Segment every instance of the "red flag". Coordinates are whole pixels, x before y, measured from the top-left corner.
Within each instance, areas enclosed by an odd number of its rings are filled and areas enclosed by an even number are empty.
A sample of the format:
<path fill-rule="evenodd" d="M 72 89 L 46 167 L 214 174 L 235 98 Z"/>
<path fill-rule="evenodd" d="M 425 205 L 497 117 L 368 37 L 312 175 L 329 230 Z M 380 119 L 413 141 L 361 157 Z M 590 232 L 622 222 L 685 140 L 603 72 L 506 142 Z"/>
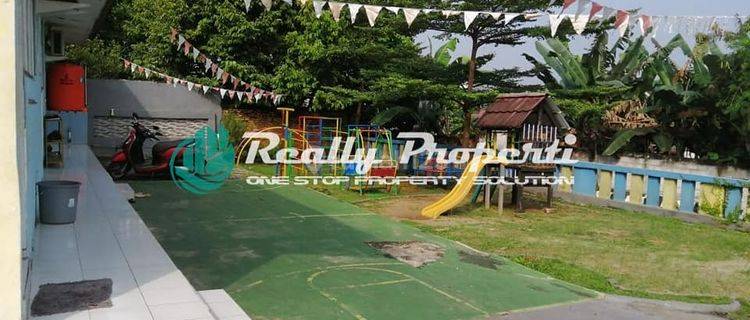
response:
<path fill-rule="evenodd" d="M 190 54 L 192 45 L 187 41 L 185 41 L 184 49 L 184 53 L 185 55 L 189 55 Z"/>
<path fill-rule="evenodd" d="M 140 74 L 144 73 L 145 69 L 143 67 L 139 66 L 137 69 L 138 73 L 140 73 Z"/>
<path fill-rule="evenodd" d="M 641 30 L 642 34 L 646 34 L 651 29 L 653 25 L 651 16 L 645 15 L 641 15 L 640 19 L 641 21 Z"/>
<path fill-rule="evenodd" d="M 589 18 L 590 21 L 597 13 L 598 13 L 603 10 L 604 7 L 601 5 L 595 2 L 592 2 Z"/>
<path fill-rule="evenodd" d="M 165 77 L 165 81 L 166 83 L 170 83 L 172 82 L 172 78 L 168 76 Z"/>
<path fill-rule="evenodd" d="M 226 82 L 227 82 L 229 78 L 229 74 L 226 72 L 225 71 L 222 75 L 222 84 L 226 84 Z"/>
<path fill-rule="evenodd" d="M 627 23 L 629 20 L 629 13 L 623 10 L 618 10 L 615 23 L 614 25 L 616 29 L 624 23 Z"/>
<path fill-rule="evenodd" d="M 235 89 L 236 90 L 240 82 L 239 78 L 233 77 L 233 89 Z"/>
<path fill-rule="evenodd" d="M 235 91 L 231 90 L 228 91 L 230 100 L 233 99 L 234 99 L 235 93 Z"/>
<path fill-rule="evenodd" d="M 212 74 L 215 75 L 217 71 L 219 66 L 217 65 L 219 64 L 214 63 L 213 62 L 211 66 Z"/>
<path fill-rule="evenodd" d="M 124 63 L 124 67 L 125 69 L 129 69 L 131 64 L 131 62 L 127 60 L 123 59 Z"/>
<path fill-rule="evenodd" d="M 563 11 L 567 9 L 569 7 L 577 1 L 575 0 L 564 0 L 563 9 Z"/>

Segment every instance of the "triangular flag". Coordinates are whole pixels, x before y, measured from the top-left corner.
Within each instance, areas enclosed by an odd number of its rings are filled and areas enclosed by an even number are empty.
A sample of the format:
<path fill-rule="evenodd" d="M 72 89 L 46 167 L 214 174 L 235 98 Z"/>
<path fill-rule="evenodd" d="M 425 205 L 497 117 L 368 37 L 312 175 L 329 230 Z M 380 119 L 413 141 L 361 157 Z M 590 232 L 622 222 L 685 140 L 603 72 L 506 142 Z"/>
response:
<path fill-rule="evenodd" d="M 393 12 L 394 14 L 398 14 L 398 13 L 400 9 L 399 7 L 389 6 L 385 7 L 385 9 L 387 9 L 389 11 Z"/>
<path fill-rule="evenodd" d="M 272 0 L 261 0 L 261 2 L 267 11 L 269 11 L 271 9 L 272 5 Z"/>
<path fill-rule="evenodd" d="M 179 51 L 184 43 L 185 43 L 186 39 L 181 35 L 179 35 L 178 38 L 178 42 L 177 51 Z"/>
<path fill-rule="evenodd" d="M 588 22 L 588 16 L 586 15 L 579 15 L 571 18 L 572 23 L 574 29 L 578 35 L 581 35 L 585 30 L 586 26 Z"/>
<path fill-rule="evenodd" d="M 352 23 L 355 23 L 357 15 L 359 11 L 362 6 L 361 4 L 356 4 L 350 3 L 349 2 L 348 7 L 350 14 Z"/>
<path fill-rule="evenodd" d="M 192 53 L 194 61 L 196 60 L 200 53 L 200 52 L 197 48 L 193 47 Z"/>
<path fill-rule="evenodd" d="M 370 26 L 374 26 L 376 22 L 376 20 L 379 14 L 383 7 L 381 6 L 368 5 L 364 5 L 365 10 Z"/>
<path fill-rule="evenodd" d="M 600 25 L 610 18 L 615 14 L 617 10 L 613 8 L 604 6 L 602 14 L 602 18 L 600 21 Z"/>
<path fill-rule="evenodd" d="M 209 90 L 210 88 L 207 86 L 203 86 L 203 93 L 206 94 Z"/>
<path fill-rule="evenodd" d="M 555 36 L 559 26 L 561 23 L 567 16 L 563 14 L 553 14 L 549 13 L 549 19 L 551 31 L 551 35 L 554 37 Z"/>
<path fill-rule="evenodd" d="M 216 78 L 217 80 L 221 80 L 222 79 L 224 74 L 224 70 L 220 68 L 218 68 L 216 72 Z"/>
<path fill-rule="evenodd" d="M 249 9 L 252 3 L 252 0 L 244 0 L 245 8 L 246 6 L 246 11 L 249 11 Z"/>
<path fill-rule="evenodd" d="M 575 16 L 576 18 L 581 15 L 584 11 L 585 9 L 591 1 L 589 0 L 579 0 L 578 5 Z"/>
<path fill-rule="evenodd" d="M 593 19 L 595 15 L 601 11 L 604 7 L 598 3 L 592 1 L 591 8 L 589 15 L 589 20 Z"/>
<path fill-rule="evenodd" d="M 137 64 L 133 63 L 131 63 L 131 73 L 135 73 L 138 66 Z"/>
<path fill-rule="evenodd" d="M 221 98 L 224 98 L 225 94 L 226 96 L 227 90 L 225 89 L 221 89 L 219 90 Z"/>
<path fill-rule="evenodd" d="M 130 69 L 131 63 L 130 61 L 123 59 L 124 67 L 126 69 Z"/>
<path fill-rule="evenodd" d="M 485 13 L 489 15 L 496 20 L 500 20 L 500 19 L 503 14 L 504 13 L 498 12 L 487 12 Z"/>
<path fill-rule="evenodd" d="M 328 2 L 328 5 L 331 12 L 333 16 L 334 20 L 338 22 L 340 18 L 340 14 L 345 4 L 346 3 L 334 2 Z"/>
<path fill-rule="evenodd" d="M 313 5 L 316 17 L 319 18 L 321 17 L 323 6 L 327 3 L 324 1 L 313 1 Z"/>
<path fill-rule="evenodd" d="M 476 18 L 478 16 L 479 12 L 475 11 L 464 11 L 463 14 L 464 14 L 464 18 L 465 28 L 468 29 L 469 27 Z"/>
<path fill-rule="evenodd" d="M 184 53 L 185 55 L 189 55 L 191 51 L 192 45 L 188 42 L 186 40 L 184 47 Z"/>
<path fill-rule="evenodd" d="M 239 91 L 238 90 L 237 95 L 238 101 L 242 102 L 243 98 L 243 92 Z"/>
<path fill-rule="evenodd" d="M 151 76 L 152 71 L 149 69 L 145 69 L 145 74 L 147 78 L 150 78 Z"/>
<path fill-rule="evenodd" d="M 504 13 L 504 23 L 507 24 L 508 24 L 513 20 L 521 14 L 518 13 Z"/>
<path fill-rule="evenodd" d="M 308 0 L 300 0 L 301 5 L 304 6 Z"/>
<path fill-rule="evenodd" d="M 569 7 L 577 1 L 575 0 L 564 0 L 563 8 L 563 12 L 564 11 Z"/>
<path fill-rule="evenodd" d="M 642 14 L 639 18 L 640 27 L 642 35 L 646 35 L 651 29 L 653 25 L 651 16 L 643 15 Z"/>
<path fill-rule="evenodd" d="M 403 12 L 408 26 L 410 26 L 415 19 L 418 15 L 420 11 L 419 9 L 407 8 L 403 8 Z"/>
<path fill-rule="evenodd" d="M 212 75 L 216 75 L 216 72 L 217 74 L 219 68 L 218 64 L 214 63 L 212 63 L 211 67 Z"/>
<path fill-rule="evenodd" d="M 449 10 L 442 10 L 442 14 L 446 17 L 450 17 L 451 16 L 460 14 L 460 12 L 459 11 Z"/>
<path fill-rule="evenodd" d="M 207 72 L 211 69 L 213 68 L 213 63 L 210 59 L 206 59 L 205 66 L 205 72 Z"/>
<path fill-rule="evenodd" d="M 226 84 L 229 78 L 230 74 L 225 72 L 222 74 L 221 81 L 222 79 L 222 84 Z"/>
<path fill-rule="evenodd" d="M 234 89 L 236 90 L 240 82 L 240 80 L 234 76 L 231 76 L 233 86 L 233 90 Z"/>
<path fill-rule="evenodd" d="M 233 100 L 236 92 L 232 90 L 230 90 L 228 91 L 229 95 L 229 99 L 231 100 L 232 98 Z"/>
<path fill-rule="evenodd" d="M 557 1 L 558 0 L 550 0 L 549 4 L 547 5 L 550 7 L 554 5 Z"/>
<path fill-rule="evenodd" d="M 629 22 L 630 16 L 628 12 L 623 10 L 618 10 L 616 20 L 614 25 L 617 30 L 620 37 L 623 37 L 627 31 L 628 26 Z"/>
<path fill-rule="evenodd" d="M 195 84 L 191 82 L 188 82 L 187 85 L 188 90 L 191 91 L 193 90 Z"/>

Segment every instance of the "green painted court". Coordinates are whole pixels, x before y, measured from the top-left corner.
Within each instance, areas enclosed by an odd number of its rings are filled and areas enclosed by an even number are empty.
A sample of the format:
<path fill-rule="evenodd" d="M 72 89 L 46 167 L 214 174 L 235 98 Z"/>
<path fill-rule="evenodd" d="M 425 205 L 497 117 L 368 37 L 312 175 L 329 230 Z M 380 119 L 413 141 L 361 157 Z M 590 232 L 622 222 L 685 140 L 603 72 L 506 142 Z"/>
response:
<path fill-rule="evenodd" d="M 240 181 L 230 181 L 217 193 L 198 197 L 179 190 L 169 181 L 138 181 L 130 183 L 134 189 L 152 196 L 136 200 L 135 207 L 180 269 L 198 290 L 224 288 L 253 319 L 470 319 L 504 312 L 572 302 L 597 296 L 594 292 L 550 278 L 499 257 L 493 257 L 489 265 L 465 259 L 471 249 L 454 242 L 424 233 L 403 223 L 383 217 L 303 187 L 253 187 Z M 385 255 L 365 243 L 373 241 L 407 241 L 411 240 L 434 243 L 445 249 L 444 258 L 420 268 L 415 268 Z"/>

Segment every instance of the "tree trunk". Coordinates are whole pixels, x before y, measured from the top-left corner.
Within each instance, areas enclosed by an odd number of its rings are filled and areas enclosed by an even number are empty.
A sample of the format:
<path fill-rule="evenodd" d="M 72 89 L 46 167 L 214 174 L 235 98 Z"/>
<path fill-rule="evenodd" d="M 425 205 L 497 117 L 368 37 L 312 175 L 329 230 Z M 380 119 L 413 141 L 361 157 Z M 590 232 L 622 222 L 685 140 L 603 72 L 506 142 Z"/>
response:
<path fill-rule="evenodd" d="M 359 102 L 357 105 L 355 115 L 355 119 L 354 123 L 358 125 L 360 124 L 362 113 L 362 102 Z"/>
<path fill-rule="evenodd" d="M 471 119 L 472 111 L 472 107 L 471 102 L 465 100 L 462 106 L 463 112 L 463 118 L 462 133 L 460 138 L 461 144 L 465 147 L 471 147 L 472 143 L 471 135 L 472 123 Z M 473 36 L 471 37 L 472 43 L 470 59 L 468 65 L 467 90 L 468 93 L 473 92 L 475 79 L 476 67 L 476 58 L 478 50 L 477 38 Z"/>

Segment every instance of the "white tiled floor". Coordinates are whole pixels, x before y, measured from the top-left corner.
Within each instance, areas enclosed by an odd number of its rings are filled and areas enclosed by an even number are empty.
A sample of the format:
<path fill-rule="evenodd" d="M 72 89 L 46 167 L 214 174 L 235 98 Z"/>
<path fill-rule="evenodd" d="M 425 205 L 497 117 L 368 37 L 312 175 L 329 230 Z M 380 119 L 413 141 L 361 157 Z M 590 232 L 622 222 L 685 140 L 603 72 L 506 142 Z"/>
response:
<path fill-rule="evenodd" d="M 64 169 L 48 169 L 45 173 L 47 180 L 63 179 L 81 182 L 77 222 L 73 225 L 51 226 L 42 224 L 38 230 L 36 249 L 31 276 L 33 297 L 41 284 L 107 278 L 113 279 L 112 307 L 80 312 L 33 318 L 43 320 L 89 320 L 112 319 L 135 320 L 143 319 L 156 320 L 189 320 L 217 319 L 181 272 L 176 267 L 134 210 L 118 191 L 114 183 L 86 145 L 71 145 L 67 151 Z"/>

